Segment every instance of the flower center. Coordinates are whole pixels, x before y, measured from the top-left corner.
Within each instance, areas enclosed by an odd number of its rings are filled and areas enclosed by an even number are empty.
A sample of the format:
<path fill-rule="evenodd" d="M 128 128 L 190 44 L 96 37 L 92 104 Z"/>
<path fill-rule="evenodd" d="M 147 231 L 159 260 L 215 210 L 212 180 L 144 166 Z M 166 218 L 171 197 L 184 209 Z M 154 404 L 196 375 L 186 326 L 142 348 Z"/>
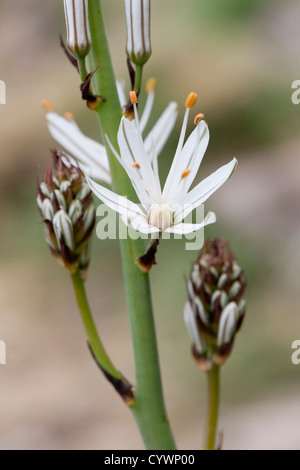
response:
<path fill-rule="evenodd" d="M 149 225 L 155 226 L 161 231 L 163 231 L 173 225 L 173 215 L 170 206 L 167 204 L 152 204 L 149 210 L 148 217 L 148 221 Z"/>

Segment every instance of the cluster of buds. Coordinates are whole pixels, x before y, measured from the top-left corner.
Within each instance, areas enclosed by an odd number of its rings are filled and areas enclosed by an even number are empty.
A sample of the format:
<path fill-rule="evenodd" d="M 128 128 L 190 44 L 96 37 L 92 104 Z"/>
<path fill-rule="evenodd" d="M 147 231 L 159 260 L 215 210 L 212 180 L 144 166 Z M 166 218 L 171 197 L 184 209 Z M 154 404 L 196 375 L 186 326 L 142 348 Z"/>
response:
<path fill-rule="evenodd" d="M 91 46 L 91 39 L 88 18 L 88 9 L 87 0 L 64 0 L 65 17 L 67 33 L 67 43 L 69 51 L 77 58 L 82 58 L 86 57 L 90 50 Z"/>
<path fill-rule="evenodd" d="M 126 51 L 129 58 L 135 65 L 142 65 L 147 62 L 151 55 L 150 30 L 150 0 L 125 0 L 125 8 L 127 31 L 127 42 Z"/>
<path fill-rule="evenodd" d="M 85 181 L 82 172 L 79 167 L 74 166 L 64 154 L 60 151 L 53 151 L 51 160 L 44 177 L 43 182 L 38 183 L 38 187 L 37 204 L 45 225 L 45 237 L 54 258 L 72 274 L 79 270 L 84 274 L 87 269 L 89 262 L 89 248 L 91 236 L 95 225 L 95 207 L 93 203 L 91 191 Z"/>
<path fill-rule="evenodd" d="M 204 371 L 210 370 L 214 364 L 220 366 L 226 361 L 231 352 L 236 334 L 241 327 L 246 309 L 246 302 L 242 298 L 246 285 L 246 280 L 242 269 L 238 264 L 226 241 L 217 238 L 213 240 L 205 242 L 196 261 L 193 265 L 187 287 L 189 299 L 185 306 L 184 316 L 187 328 L 192 341 L 192 349 L 193 355 L 200 369 Z"/>

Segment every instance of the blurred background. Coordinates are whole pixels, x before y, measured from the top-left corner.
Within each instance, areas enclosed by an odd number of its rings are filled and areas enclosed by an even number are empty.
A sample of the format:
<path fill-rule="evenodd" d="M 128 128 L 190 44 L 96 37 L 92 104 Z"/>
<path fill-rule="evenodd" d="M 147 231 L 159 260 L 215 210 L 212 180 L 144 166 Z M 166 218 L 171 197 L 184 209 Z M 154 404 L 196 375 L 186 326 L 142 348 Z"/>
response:
<path fill-rule="evenodd" d="M 219 236 L 228 239 L 247 275 L 247 318 L 237 339 L 232 357 L 224 367 L 220 427 L 224 432 L 224 449 L 299 449 L 300 367 L 291 363 L 291 343 L 300 337 L 299 301 L 300 239 L 299 197 L 300 151 L 300 107 L 291 103 L 291 83 L 300 77 L 300 3 L 296 0 L 225 0 L 152 0 L 152 56 L 145 69 L 145 79 L 154 76 L 159 80 L 152 123 L 170 101 L 177 100 L 180 112 L 177 126 L 160 160 L 165 175 L 171 161 L 183 115 L 186 95 L 192 90 L 199 94 L 197 111 L 205 113 L 211 132 L 211 141 L 199 174 L 200 179 L 236 156 L 240 163 L 231 180 L 206 202 L 206 209 L 217 212 L 218 222 L 206 231 L 206 236 Z M 143 445 L 131 415 L 97 369 L 89 355 L 68 275 L 51 257 L 43 236 L 43 227 L 35 204 L 36 176 L 44 173 L 54 143 L 48 133 L 40 101 L 45 98 L 53 102 L 60 113 L 71 111 L 84 131 L 97 140 L 99 134 L 96 119 L 80 100 L 78 77 L 59 47 L 58 35 L 65 32 L 62 0 L 43 2 L 39 0 L 0 0 L 0 77 L 7 85 L 7 105 L 0 105 L 0 191 L 1 195 L 0 338 L 7 344 L 7 366 L 0 366 L 0 449 L 142 449 Z M 151 275 L 164 389 L 170 419 L 180 449 L 199 449 L 202 443 L 202 428 L 206 399 L 205 381 L 190 357 L 190 344 L 181 313 L 186 299 L 185 281 L 196 253 L 186 251 L 180 241 L 165 241 L 159 248 L 158 263 Z M 127 378 L 134 380 L 133 361 L 118 246 L 114 241 L 101 242 L 95 238 L 87 289 L 100 331 L 112 358 Z M 125 24 L 122 0 L 103 1 L 116 77 L 127 79 L 125 48 Z"/>

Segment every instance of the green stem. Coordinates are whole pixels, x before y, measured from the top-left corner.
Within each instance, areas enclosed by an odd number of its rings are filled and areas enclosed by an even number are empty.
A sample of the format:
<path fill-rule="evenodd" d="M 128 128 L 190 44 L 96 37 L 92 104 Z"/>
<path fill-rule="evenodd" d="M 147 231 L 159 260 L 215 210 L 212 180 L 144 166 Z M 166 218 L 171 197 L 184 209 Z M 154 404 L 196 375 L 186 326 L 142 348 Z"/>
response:
<path fill-rule="evenodd" d="M 84 282 L 81 276 L 80 271 L 75 272 L 77 273 L 71 275 L 73 285 L 77 302 L 87 337 L 92 350 L 98 362 L 104 370 L 114 377 L 118 379 L 122 380 L 122 376 L 116 369 L 108 356 L 100 339 L 92 316 L 87 297 L 85 289 Z"/>
<path fill-rule="evenodd" d="M 135 70 L 135 77 L 134 90 L 136 93 L 138 95 L 141 89 L 142 81 L 143 69 L 143 65 L 136 65 Z"/>
<path fill-rule="evenodd" d="M 208 400 L 209 400 L 207 417 L 205 439 L 205 450 L 215 450 L 215 444 L 217 429 L 219 406 L 220 382 L 220 367 L 214 364 L 213 369 L 207 372 L 208 382 Z"/>
<path fill-rule="evenodd" d="M 168 421 L 164 403 L 161 380 L 150 290 L 148 275 L 142 273 L 135 264 L 137 257 L 144 253 L 145 246 L 143 240 L 139 239 L 135 241 L 128 238 L 120 241 L 127 302 L 129 313 L 135 360 L 136 380 L 136 403 L 131 408 L 135 417 L 147 449 L 175 449 L 175 444 Z M 100 66 L 93 78 L 93 85 L 96 93 L 104 96 L 106 100 L 97 111 L 102 133 L 108 135 L 113 145 L 118 149 L 117 136 L 121 116 L 121 112 L 107 40 L 103 18 L 101 0 L 89 0 L 89 17 L 92 40 L 92 49 L 90 54 L 92 70 L 99 64 Z M 106 145 L 109 158 L 114 190 L 121 195 L 125 195 L 130 199 L 135 200 L 136 198 L 133 188 L 128 177 Z"/>
<path fill-rule="evenodd" d="M 80 76 L 82 83 L 84 83 L 86 79 L 88 74 L 86 66 L 86 59 L 84 58 L 78 58 L 78 67 Z"/>

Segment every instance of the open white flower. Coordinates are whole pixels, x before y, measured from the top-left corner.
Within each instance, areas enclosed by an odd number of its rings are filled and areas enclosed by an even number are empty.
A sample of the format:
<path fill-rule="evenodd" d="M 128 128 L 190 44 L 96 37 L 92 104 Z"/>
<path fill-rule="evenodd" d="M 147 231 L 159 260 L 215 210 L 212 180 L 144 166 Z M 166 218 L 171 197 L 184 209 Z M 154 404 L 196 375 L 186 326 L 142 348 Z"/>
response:
<path fill-rule="evenodd" d="M 64 149 L 68 154 L 70 160 L 74 165 L 74 161 L 69 155 L 73 156 L 87 176 L 106 183 L 111 184 L 111 178 L 106 150 L 104 146 L 83 134 L 77 125 L 71 113 L 66 113 L 64 117 L 57 114 L 53 105 L 48 101 L 43 101 L 42 105 L 47 111 L 46 118 L 49 131 L 52 136 Z M 156 149 L 157 153 L 160 153 L 168 138 L 174 126 L 178 112 L 176 103 L 171 102 L 162 114 L 152 129 L 148 134 L 145 140 L 145 148 L 150 158 L 153 153 L 152 148 Z M 147 98 L 142 118 L 141 126 L 142 132 L 148 123 L 154 100 L 155 90 L 155 83 L 154 79 L 150 79 L 147 83 L 146 89 L 147 93 Z M 118 81 L 117 86 L 120 103 L 122 107 L 126 104 L 126 100 L 123 86 Z"/>
<path fill-rule="evenodd" d="M 202 181 L 189 192 L 191 186 L 195 178 L 209 142 L 209 132 L 207 124 L 203 120 L 204 115 L 197 115 L 195 119 L 196 128 L 184 144 L 189 112 L 195 104 L 198 96 L 194 93 L 190 94 L 186 102 L 186 110 L 177 149 L 167 178 L 163 190 L 161 187 L 159 175 L 157 154 L 155 142 L 148 148 L 148 142 L 143 142 L 138 114 L 136 105 L 137 101 L 135 93 L 131 91 L 131 96 L 134 108 L 135 118 L 132 122 L 123 117 L 119 126 L 118 141 L 121 157 L 108 141 L 114 154 L 129 176 L 141 204 L 140 206 L 109 190 L 87 177 L 87 181 L 92 191 L 108 206 L 122 215 L 122 218 L 127 225 L 140 232 L 149 234 L 163 232 L 182 234 L 188 234 L 216 221 L 215 214 L 210 212 L 200 224 L 183 223 L 184 218 L 204 202 L 230 177 L 236 166 L 237 162 L 235 158 Z"/>

